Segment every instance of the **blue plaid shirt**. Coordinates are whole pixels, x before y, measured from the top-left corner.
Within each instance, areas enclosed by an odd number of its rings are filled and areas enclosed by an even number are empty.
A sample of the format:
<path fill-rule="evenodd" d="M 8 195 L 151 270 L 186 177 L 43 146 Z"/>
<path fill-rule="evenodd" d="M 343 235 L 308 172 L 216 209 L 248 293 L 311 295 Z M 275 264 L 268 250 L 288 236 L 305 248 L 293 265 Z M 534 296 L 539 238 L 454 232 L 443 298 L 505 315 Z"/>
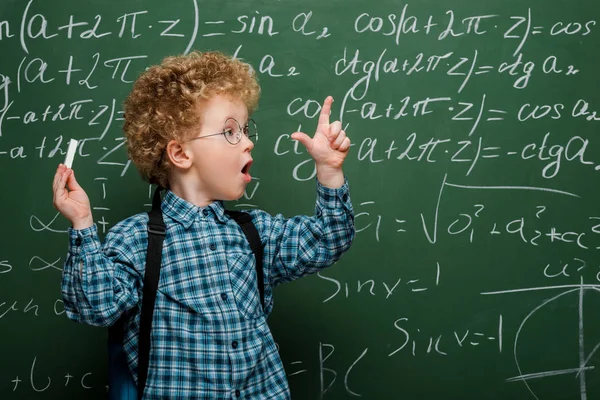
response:
<path fill-rule="evenodd" d="M 286 375 L 266 320 L 273 307 L 272 289 L 280 283 L 292 281 L 306 274 L 314 273 L 334 263 L 349 247 L 354 237 L 354 217 L 347 184 L 337 189 L 326 188 L 317 183 L 317 197 L 314 217 L 298 216 L 286 220 L 282 215 L 272 216 L 260 210 L 249 210 L 264 245 L 265 312 L 263 313 L 256 282 L 255 259 L 246 238 L 236 222 L 225 215 L 222 202 L 215 202 L 204 208 L 197 207 L 167 191 L 162 207 L 167 233 L 163 246 L 161 273 L 153 318 L 151 355 L 145 394 L 146 399 L 190 398 L 231 399 L 288 399 L 290 395 Z M 99 240 L 96 226 L 81 230 L 70 230 L 70 247 L 63 274 L 62 287 L 64 303 L 68 317 L 79 322 L 99 326 L 110 326 L 125 312 L 137 306 L 141 296 L 147 249 L 147 213 L 141 213 L 123 221 L 111 228 L 102 246 Z M 124 342 L 129 366 L 136 380 L 139 325 L 140 316 L 138 307 L 127 325 Z"/>

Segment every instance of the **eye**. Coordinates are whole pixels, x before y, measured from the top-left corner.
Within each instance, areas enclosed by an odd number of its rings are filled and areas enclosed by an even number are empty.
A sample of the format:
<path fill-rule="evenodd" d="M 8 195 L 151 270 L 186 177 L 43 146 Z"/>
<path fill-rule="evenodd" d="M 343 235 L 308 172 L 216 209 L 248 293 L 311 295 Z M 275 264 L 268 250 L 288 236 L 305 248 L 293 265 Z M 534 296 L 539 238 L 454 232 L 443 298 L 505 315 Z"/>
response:
<path fill-rule="evenodd" d="M 237 135 L 234 132 L 234 130 L 230 128 L 223 130 L 223 134 L 228 138 L 233 138 Z"/>
<path fill-rule="evenodd" d="M 239 136 L 239 125 L 233 118 L 229 118 L 226 122 L 223 129 L 223 134 L 229 139 L 236 139 L 237 136 Z"/>
<path fill-rule="evenodd" d="M 243 133 L 247 138 L 249 135 L 249 126 L 247 123 L 243 128 Z"/>

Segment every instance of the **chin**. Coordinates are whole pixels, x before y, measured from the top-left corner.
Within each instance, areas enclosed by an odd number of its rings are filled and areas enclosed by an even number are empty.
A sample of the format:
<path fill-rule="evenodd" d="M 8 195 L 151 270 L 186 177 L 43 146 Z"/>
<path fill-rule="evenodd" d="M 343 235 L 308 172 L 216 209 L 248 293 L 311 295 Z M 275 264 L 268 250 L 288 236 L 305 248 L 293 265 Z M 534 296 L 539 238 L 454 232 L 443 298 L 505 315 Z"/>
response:
<path fill-rule="evenodd" d="M 243 197 L 244 193 L 244 191 L 242 191 L 242 192 L 237 195 L 236 195 L 234 200 L 238 200 Z"/>
<path fill-rule="evenodd" d="M 244 191 L 242 190 L 241 192 L 235 193 L 229 193 L 226 195 L 222 196 L 222 200 L 225 201 L 236 201 L 240 199 L 244 195 Z"/>

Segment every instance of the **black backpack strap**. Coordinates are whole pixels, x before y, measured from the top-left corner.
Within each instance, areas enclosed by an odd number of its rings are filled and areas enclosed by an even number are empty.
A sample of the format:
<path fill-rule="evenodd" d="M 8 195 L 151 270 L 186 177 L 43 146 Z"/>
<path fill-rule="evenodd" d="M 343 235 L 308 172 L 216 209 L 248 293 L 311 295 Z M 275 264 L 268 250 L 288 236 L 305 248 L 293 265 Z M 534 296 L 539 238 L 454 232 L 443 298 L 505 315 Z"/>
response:
<path fill-rule="evenodd" d="M 152 208 L 149 213 L 148 230 L 148 243 L 146 264 L 143 289 L 138 350 L 138 399 L 142 399 L 143 394 L 147 379 L 149 362 L 152 320 L 156 296 L 160 274 L 163 241 L 166 235 L 166 229 L 163 218 L 161 207 L 161 200 L 160 191 L 163 189 L 159 186 L 155 190 L 152 202 Z"/>
<path fill-rule="evenodd" d="M 237 211 L 225 210 L 225 213 L 235 220 L 241 228 L 249 243 L 256 260 L 255 264 L 256 268 L 257 282 L 262 308 L 265 309 L 264 288 L 263 257 L 264 249 L 258 232 L 255 225 L 252 221 L 252 217 L 248 213 Z"/>

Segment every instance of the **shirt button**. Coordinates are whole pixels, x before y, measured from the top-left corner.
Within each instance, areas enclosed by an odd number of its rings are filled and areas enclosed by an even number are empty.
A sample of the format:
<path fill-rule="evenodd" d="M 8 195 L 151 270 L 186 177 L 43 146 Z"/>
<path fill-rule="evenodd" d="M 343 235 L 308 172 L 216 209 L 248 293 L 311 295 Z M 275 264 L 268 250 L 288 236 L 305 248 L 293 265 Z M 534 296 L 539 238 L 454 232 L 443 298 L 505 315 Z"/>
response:
<path fill-rule="evenodd" d="M 237 341 L 233 341 L 232 344 L 231 343 L 233 349 L 236 349 L 238 345 L 238 342 Z"/>
<path fill-rule="evenodd" d="M 213 243 L 214 244 L 210 244 L 209 249 L 214 251 L 216 249 L 216 245 Z"/>
<path fill-rule="evenodd" d="M 204 209 L 202 212 L 204 216 L 208 216 L 209 213 L 207 209 Z"/>
<path fill-rule="evenodd" d="M 81 238 L 79 237 L 77 237 L 75 241 L 75 245 L 78 246 L 80 246 L 82 242 Z"/>
<path fill-rule="evenodd" d="M 227 299 L 227 295 L 226 293 L 222 293 L 221 296 L 222 300 L 226 300 Z"/>
<path fill-rule="evenodd" d="M 241 393 L 240 390 L 236 390 L 235 392 L 235 396 L 238 397 L 240 397 Z"/>

